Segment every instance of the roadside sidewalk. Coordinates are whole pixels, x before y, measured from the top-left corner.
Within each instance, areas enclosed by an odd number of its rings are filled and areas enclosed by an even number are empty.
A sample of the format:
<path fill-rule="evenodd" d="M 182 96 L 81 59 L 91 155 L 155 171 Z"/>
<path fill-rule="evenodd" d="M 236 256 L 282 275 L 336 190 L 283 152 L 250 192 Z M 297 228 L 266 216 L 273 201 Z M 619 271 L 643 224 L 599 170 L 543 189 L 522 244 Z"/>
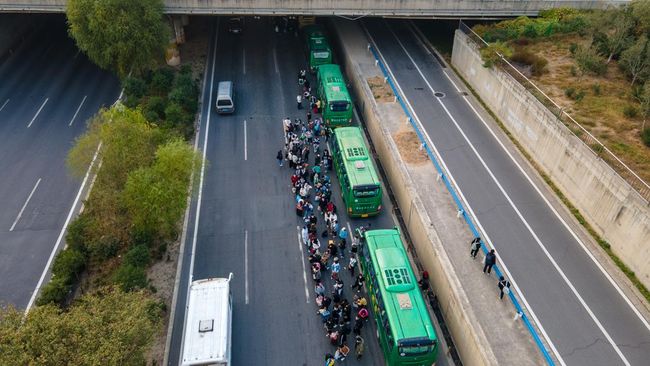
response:
<path fill-rule="evenodd" d="M 378 159 L 383 165 L 400 207 L 403 218 L 418 254 L 419 263 L 431 274 L 431 283 L 457 348 L 464 364 L 509 365 L 538 365 L 546 363 L 526 327 L 515 317 L 516 311 L 509 299 L 499 300 L 498 280 L 494 273 L 488 277 L 482 273 L 482 252 L 473 260 L 469 255 L 472 234 L 463 220 L 457 217 L 456 206 L 433 165 L 428 159 L 423 159 L 416 135 L 399 104 L 395 102 L 378 102 L 372 97 L 373 93 L 368 85 L 367 79 L 384 77 L 368 47 L 368 42 L 362 29 L 354 22 L 335 19 L 333 29 L 337 31 L 345 70 L 356 96 L 360 111 L 379 155 Z"/>

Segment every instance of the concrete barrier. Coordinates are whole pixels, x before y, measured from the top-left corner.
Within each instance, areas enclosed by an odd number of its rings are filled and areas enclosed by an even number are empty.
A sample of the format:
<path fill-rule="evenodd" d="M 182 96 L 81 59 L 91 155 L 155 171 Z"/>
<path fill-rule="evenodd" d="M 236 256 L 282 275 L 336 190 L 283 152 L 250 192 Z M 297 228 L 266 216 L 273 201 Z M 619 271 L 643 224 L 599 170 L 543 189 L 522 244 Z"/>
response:
<path fill-rule="evenodd" d="M 410 236 L 423 268 L 430 273 L 431 285 L 436 295 L 455 344 L 465 365 L 498 365 L 497 360 L 483 330 L 478 322 L 459 279 L 427 212 L 418 195 L 417 191 L 390 133 L 381 121 L 377 105 L 366 80 L 369 70 L 363 70 L 354 57 L 359 54 L 359 48 L 350 46 L 366 45 L 365 39 L 352 39 L 355 37 L 364 38 L 361 29 L 349 30 L 350 27 L 358 27 L 353 23 L 334 20 L 335 28 L 342 55 L 341 65 L 349 80 L 351 90 L 355 96 L 358 109 L 362 116 L 401 211 Z M 381 75 L 375 66 L 374 75 Z M 345 40 L 341 39 L 341 34 L 345 34 Z"/>
<path fill-rule="evenodd" d="M 648 202 L 565 126 L 540 102 L 510 75 L 500 70 L 484 68 L 476 45 L 462 31 L 456 30 L 452 55 L 452 63 L 488 106 L 541 168 L 547 174 L 598 233 L 609 242 L 614 253 L 620 257 L 646 286 L 650 287 L 650 213 Z"/>

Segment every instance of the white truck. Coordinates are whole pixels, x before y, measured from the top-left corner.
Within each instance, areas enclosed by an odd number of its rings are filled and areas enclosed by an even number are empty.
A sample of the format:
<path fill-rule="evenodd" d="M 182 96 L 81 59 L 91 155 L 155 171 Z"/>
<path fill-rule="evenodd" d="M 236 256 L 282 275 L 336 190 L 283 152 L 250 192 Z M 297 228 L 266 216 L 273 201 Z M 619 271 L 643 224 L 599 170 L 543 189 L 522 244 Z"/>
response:
<path fill-rule="evenodd" d="M 230 281 L 232 277 L 232 272 L 228 278 L 212 278 L 193 281 L 190 287 L 183 339 L 182 366 L 196 366 L 200 365 L 211 366 L 231 366 L 231 335 L 232 313 L 232 297 L 230 291 Z"/>

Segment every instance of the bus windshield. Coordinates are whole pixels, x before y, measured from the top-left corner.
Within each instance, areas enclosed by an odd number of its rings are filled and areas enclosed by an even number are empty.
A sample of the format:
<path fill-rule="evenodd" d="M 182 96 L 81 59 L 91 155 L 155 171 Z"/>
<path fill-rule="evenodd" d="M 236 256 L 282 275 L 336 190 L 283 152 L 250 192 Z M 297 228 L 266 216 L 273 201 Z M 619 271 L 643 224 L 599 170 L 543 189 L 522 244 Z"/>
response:
<path fill-rule="evenodd" d="M 353 192 L 354 196 L 358 198 L 365 197 L 374 197 L 378 195 L 379 191 L 379 186 L 374 185 L 371 185 L 367 186 L 360 186 L 354 187 Z"/>
<path fill-rule="evenodd" d="M 329 107 L 331 111 L 346 111 L 349 109 L 350 103 L 347 101 L 333 101 L 329 103 Z"/>

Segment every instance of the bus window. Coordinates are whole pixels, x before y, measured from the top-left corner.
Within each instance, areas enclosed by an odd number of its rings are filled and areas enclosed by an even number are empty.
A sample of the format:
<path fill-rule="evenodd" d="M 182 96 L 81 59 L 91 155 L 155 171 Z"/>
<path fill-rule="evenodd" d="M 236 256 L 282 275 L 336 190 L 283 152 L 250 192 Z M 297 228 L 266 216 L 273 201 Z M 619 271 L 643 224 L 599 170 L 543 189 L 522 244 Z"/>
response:
<path fill-rule="evenodd" d="M 329 57 L 329 52 L 327 51 L 318 51 L 313 53 L 313 57 L 316 59 L 325 59 Z"/>
<path fill-rule="evenodd" d="M 350 108 L 350 103 L 346 101 L 333 101 L 329 103 L 330 110 L 333 111 L 346 111 Z"/>
<path fill-rule="evenodd" d="M 400 346 L 398 351 L 400 355 L 405 355 L 414 356 L 426 354 L 432 351 L 432 347 L 430 346 Z"/>
<path fill-rule="evenodd" d="M 353 189 L 353 193 L 356 198 L 369 197 L 374 197 L 378 195 L 379 193 L 379 187 L 377 186 L 363 186 L 361 187 L 356 187 Z"/>

